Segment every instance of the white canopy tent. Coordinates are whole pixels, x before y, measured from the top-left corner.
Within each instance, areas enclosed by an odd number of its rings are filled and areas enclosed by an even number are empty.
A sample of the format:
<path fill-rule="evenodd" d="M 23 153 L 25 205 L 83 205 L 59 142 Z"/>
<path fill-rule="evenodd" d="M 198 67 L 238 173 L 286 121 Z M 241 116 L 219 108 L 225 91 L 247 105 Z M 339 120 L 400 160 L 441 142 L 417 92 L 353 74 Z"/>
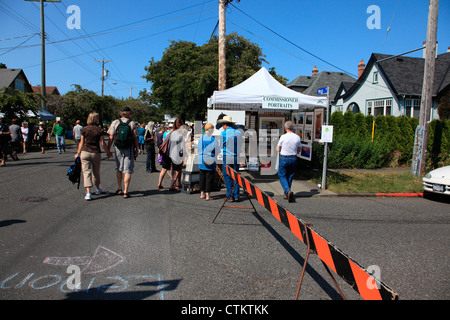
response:
<path fill-rule="evenodd" d="M 277 111 L 290 111 L 302 109 L 320 107 L 325 109 L 328 105 L 328 99 L 325 97 L 307 95 L 297 92 L 286 87 L 273 78 L 266 68 L 262 67 L 259 71 L 249 78 L 241 83 L 231 88 L 220 91 L 214 91 L 213 95 L 208 100 L 208 108 L 215 108 L 217 107 L 229 109 L 248 110 L 257 111 L 270 105 L 270 110 Z"/>

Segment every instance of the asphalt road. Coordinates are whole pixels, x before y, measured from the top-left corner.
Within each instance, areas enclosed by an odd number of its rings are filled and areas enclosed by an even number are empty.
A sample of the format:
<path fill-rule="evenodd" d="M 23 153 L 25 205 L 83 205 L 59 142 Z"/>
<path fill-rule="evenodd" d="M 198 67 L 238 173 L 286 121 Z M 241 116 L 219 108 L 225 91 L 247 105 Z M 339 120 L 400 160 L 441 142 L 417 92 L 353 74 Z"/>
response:
<path fill-rule="evenodd" d="M 172 300 L 290 300 L 294 298 L 306 254 L 306 247 L 283 225 L 255 201 L 253 201 L 263 224 L 247 209 L 223 209 L 215 223 L 211 223 L 223 202 L 224 190 L 213 193 L 215 201 L 200 200 L 198 195 L 156 189 L 158 174 L 145 173 L 145 155 L 139 155 L 131 183 L 129 200 L 115 194 L 116 184 L 113 160 L 103 160 L 101 170 L 103 194 L 93 197 L 92 202 L 85 201 L 83 187 L 77 188 L 68 181 L 66 174 L 75 152 L 73 145 L 62 155 L 51 149 L 44 154 L 32 152 L 22 156 L 20 161 L 9 160 L 6 167 L 0 167 L 0 300 L 125 299 Z M 273 196 L 299 218 L 312 224 L 315 230 L 364 267 L 379 266 L 381 280 L 398 294 L 400 300 L 448 300 L 450 296 L 449 270 L 450 210 L 449 202 L 443 199 L 405 198 L 305 197 L 297 198 L 295 203 L 288 203 L 279 196 Z M 318 257 L 311 254 L 299 298 L 303 300 L 337 300 L 341 299 Z M 69 265 L 75 265 L 82 269 L 80 290 L 70 290 L 67 285 L 73 273 L 66 273 Z M 335 276 L 347 299 L 360 300 L 360 296 L 345 282 Z M 170 185 L 166 177 L 164 187 Z M 246 199 L 241 205 L 250 205 Z"/>

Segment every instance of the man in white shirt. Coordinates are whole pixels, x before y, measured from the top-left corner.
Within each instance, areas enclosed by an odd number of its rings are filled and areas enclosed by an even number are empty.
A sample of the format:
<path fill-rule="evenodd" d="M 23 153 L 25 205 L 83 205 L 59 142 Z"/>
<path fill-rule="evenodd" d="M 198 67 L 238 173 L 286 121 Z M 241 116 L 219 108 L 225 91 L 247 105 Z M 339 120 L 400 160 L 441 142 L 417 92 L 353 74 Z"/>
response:
<path fill-rule="evenodd" d="M 284 192 L 284 198 L 289 200 L 289 202 L 293 202 L 294 198 L 294 194 L 291 190 L 292 181 L 294 176 L 297 164 L 297 155 L 301 149 L 301 141 L 299 136 L 293 132 L 293 125 L 292 121 L 287 121 L 284 126 L 286 133 L 281 136 L 278 143 L 277 148 L 278 152 L 280 153 L 279 160 L 278 177 L 279 175 L 280 182 Z"/>

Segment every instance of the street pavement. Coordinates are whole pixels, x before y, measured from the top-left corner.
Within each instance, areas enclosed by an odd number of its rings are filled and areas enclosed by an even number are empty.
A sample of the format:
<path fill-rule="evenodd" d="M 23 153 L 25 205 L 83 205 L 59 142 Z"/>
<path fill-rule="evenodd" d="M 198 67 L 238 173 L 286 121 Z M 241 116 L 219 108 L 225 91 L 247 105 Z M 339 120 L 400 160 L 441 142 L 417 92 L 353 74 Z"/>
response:
<path fill-rule="evenodd" d="M 79 189 L 68 180 L 66 174 L 76 152 L 73 144 L 61 155 L 54 148 L 45 153 L 31 152 L 21 156 L 19 161 L 8 160 L 6 167 L 0 168 L 0 202 L 0 300 L 124 299 L 171 300 L 243 300 L 293 300 L 306 254 L 306 247 L 283 225 L 254 200 L 258 218 L 252 210 L 224 208 L 212 224 L 214 218 L 224 200 L 224 189 L 213 193 L 214 201 L 201 200 L 198 193 L 189 194 L 168 191 L 169 181 L 166 175 L 163 190 L 156 190 L 158 173 L 145 173 L 145 155 L 139 155 L 131 182 L 129 199 L 113 194 L 117 188 L 113 161 L 103 157 L 101 172 L 103 193 L 85 201 L 83 186 Z M 399 295 L 399 300 L 446 300 L 450 298 L 448 246 L 450 242 L 449 204 L 443 199 L 366 197 L 352 198 L 339 197 L 306 181 L 295 180 L 293 188 L 297 197 L 293 204 L 283 199 L 277 178 L 256 175 L 245 172 L 246 177 L 304 221 L 312 223 L 315 230 L 364 267 L 375 265 L 381 270 L 381 280 Z M 299 300 L 337 300 L 342 299 L 317 256 L 311 254 L 299 296 Z M 73 264 L 81 269 L 81 286 L 79 290 L 68 289 L 71 273 L 66 270 Z M 347 299 L 362 299 L 344 280 L 334 276 Z M 237 205 L 249 206 L 248 200 L 243 200 Z"/>

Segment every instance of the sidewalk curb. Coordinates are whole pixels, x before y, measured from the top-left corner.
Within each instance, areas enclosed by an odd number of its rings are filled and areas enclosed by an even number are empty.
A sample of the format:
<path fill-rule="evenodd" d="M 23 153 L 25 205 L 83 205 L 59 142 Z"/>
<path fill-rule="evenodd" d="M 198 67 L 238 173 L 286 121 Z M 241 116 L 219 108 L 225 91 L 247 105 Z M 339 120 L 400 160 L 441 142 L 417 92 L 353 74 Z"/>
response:
<path fill-rule="evenodd" d="M 312 195 L 312 197 L 423 197 L 423 193 L 336 193 L 332 194 L 320 194 Z"/>

